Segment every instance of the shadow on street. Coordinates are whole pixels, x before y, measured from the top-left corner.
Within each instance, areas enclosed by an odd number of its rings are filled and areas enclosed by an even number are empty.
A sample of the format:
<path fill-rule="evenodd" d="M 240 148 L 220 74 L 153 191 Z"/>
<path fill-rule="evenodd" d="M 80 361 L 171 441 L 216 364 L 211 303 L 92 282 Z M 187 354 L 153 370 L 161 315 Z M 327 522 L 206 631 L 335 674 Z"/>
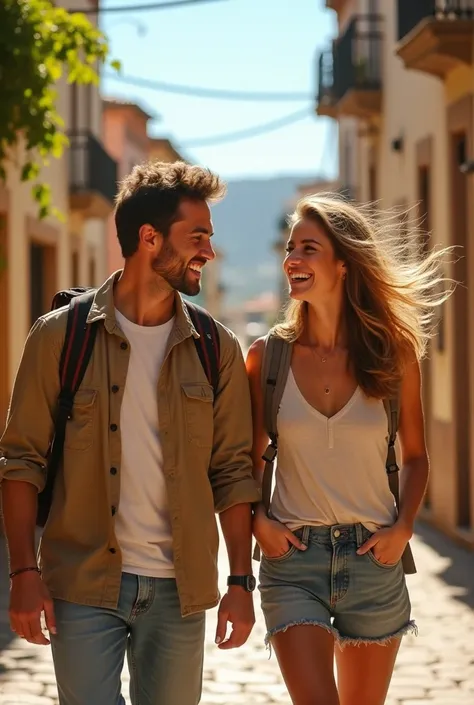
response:
<path fill-rule="evenodd" d="M 459 589 L 459 593 L 452 596 L 452 598 L 465 604 L 474 610 L 474 553 L 460 547 L 453 543 L 449 538 L 445 537 L 442 533 L 426 524 L 418 522 L 416 529 L 417 536 L 440 556 L 449 560 L 450 562 L 449 566 L 437 575 L 448 585 Z"/>

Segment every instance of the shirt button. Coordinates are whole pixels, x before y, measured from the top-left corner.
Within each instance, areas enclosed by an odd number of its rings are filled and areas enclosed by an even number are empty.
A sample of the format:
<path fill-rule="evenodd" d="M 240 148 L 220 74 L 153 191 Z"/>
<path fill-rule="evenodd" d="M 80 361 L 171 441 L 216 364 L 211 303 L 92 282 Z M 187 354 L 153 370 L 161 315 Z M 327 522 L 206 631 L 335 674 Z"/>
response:
<path fill-rule="evenodd" d="M 111 513 L 113 517 L 116 513 L 116 507 L 114 506 L 111 507 Z"/>
<path fill-rule="evenodd" d="M 129 345 L 125 342 L 122 342 L 120 346 L 122 350 L 127 350 L 128 346 Z"/>
<path fill-rule="evenodd" d="M 113 393 L 117 393 L 119 390 L 119 386 L 117 385 L 113 385 L 111 389 Z"/>
<path fill-rule="evenodd" d="M 109 552 L 112 554 L 115 554 L 116 553 L 116 549 L 114 548 L 109 548 Z"/>
<path fill-rule="evenodd" d="M 337 528 L 334 532 L 334 536 L 335 538 L 339 538 L 341 534 L 340 530 L 338 529 Z"/>
<path fill-rule="evenodd" d="M 113 432 L 117 431 L 117 425 L 113 423 L 113 424 L 110 425 L 110 430 Z"/>
<path fill-rule="evenodd" d="M 112 467 L 110 468 L 110 472 L 112 475 L 116 475 L 117 473 L 117 469 L 116 467 Z"/>

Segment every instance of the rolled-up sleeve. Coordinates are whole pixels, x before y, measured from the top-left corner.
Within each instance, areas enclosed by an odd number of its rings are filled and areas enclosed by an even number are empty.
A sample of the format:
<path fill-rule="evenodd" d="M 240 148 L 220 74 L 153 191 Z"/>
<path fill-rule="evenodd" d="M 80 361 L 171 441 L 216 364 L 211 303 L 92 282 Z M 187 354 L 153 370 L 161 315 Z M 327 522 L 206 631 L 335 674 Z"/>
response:
<path fill-rule="evenodd" d="M 40 318 L 32 327 L 26 341 L 14 384 L 4 432 L 0 440 L 0 479 L 26 481 L 36 486 L 39 492 L 44 488 L 46 477 L 46 458 L 52 437 L 54 426 L 54 416 L 59 389 L 58 354 L 54 338 L 45 319 Z"/>
<path fill-rule="evenodd" d="M 219 384 L 214 406 L 214 441 L 209 475 L 214 496 L 215 512 L 220 513 L 237 504 L 256 502 L 260 500 L 260 491 L 253 477 L 251 453 L 252 445 L 252 424 L 249 386 L 242 352 L 236 337 L 223 327 L 220 327 L 221 351 L 221 362 Z"/>

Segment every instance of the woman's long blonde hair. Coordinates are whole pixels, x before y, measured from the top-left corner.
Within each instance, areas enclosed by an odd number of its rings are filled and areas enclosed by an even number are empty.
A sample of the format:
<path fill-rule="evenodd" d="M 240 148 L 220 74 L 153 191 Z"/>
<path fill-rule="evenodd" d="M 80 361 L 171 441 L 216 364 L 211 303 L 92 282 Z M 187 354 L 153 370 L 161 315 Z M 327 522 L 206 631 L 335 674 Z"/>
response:
<path fill-rule="evenodd" d="M 412 231 L 404 237 L 400 227 L 394 227 L 395 220 L 400 223 L 400 214 L 382 217 L 380 212 L 375 215 L 373 209 L 355 206 L 334 194 L 319 194 L 301 198 L 289 220 L 290 228 L 305 218 L 321 226 L 333 244 L 336 258 L 346 263 L 345 292 L 345 311 L 348 336 L 349 356 L 358 383 L 366 395 L 377 398 L 388 398 L 396 394 L 405 365 L 415 355 L 419 360 L 424 356 L 429 338 L 433 335 L 436 322 L 435 309 L 446 300 L 453 291 L 454 282 L 443 274 L 443 261 L 452 248 L 426 250 L 425 235 Z M 275 333 L 291 342 L 296 341 L 304 330 L 307 307 L 306 302 L 291 300 L 286 309 L 283 322 L 274 327 Z"/>

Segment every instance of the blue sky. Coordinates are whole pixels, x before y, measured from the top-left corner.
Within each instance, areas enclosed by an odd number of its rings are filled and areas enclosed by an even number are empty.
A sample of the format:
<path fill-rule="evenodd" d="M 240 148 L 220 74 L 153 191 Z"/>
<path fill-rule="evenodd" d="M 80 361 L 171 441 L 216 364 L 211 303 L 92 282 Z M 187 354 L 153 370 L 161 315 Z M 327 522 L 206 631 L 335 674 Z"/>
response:
<path fill-rule="evenodd" d="M 292 102 L 243 102 L 181 96 L 132 86 L 107 78 L 103 80 L 103 94 L 135 101 L 161 118 L 149 124 L 151 135 L 170 137 L 188 158 L 218 171 L 226 178 L 245 176 L 271 176 L 279 174 L 320 174 L 333 177 L 336 169 L 336 129 L 329 119 L 317 117 L 314 111 L 316 84 L 316 51 L 326 47 L 335 29 L 333 13 L 324 9 L 323 0 L 224 0 L 169 10 L 102 14 L 101 25 L 110 38 L 112 56 L 122 61 L 122 74 L 172 83 L 237 90 L 295 92 L 307 94 L 309 99 Z M 265 135 L 230 143 L 201 147 L 183 146 L 193 140 L 237 131 L 275 120 L 306 108 L 309 114 L 302 121 Z M 103 0 L 101 7 L 131 5 L 131 0 Z"/>

